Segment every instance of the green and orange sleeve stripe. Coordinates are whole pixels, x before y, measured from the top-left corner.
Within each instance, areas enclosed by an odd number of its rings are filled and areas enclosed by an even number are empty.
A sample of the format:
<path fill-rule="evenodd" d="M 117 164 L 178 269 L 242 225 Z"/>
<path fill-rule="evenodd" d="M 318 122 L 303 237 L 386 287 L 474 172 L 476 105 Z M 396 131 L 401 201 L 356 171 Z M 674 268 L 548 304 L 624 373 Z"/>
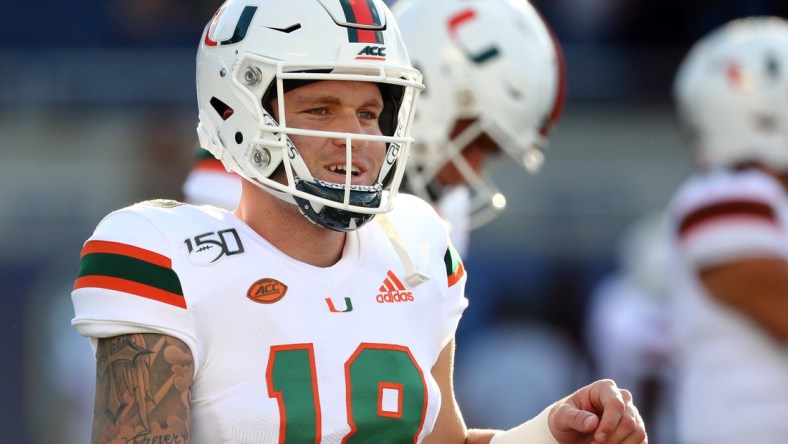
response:
<path fill-rule="evenodd" d="M 465 275 L 464 267 L 459 255 L 454 248 L 450 244 L 444 256 L 444 261 L 447 272 L 448 286 L 451 287 L 457 283 Z"/>
<path fill-rule="evenodd" d="M 180 281 L 172 266 L 171 260 L 167 257 L 151 251 L 122 243 L 92 240 L 86 243 L 82 250 L 80 270 L 73 290 L 91 287 L 118 291 L 154 300 L 180 308 L 187 308 Z"/>

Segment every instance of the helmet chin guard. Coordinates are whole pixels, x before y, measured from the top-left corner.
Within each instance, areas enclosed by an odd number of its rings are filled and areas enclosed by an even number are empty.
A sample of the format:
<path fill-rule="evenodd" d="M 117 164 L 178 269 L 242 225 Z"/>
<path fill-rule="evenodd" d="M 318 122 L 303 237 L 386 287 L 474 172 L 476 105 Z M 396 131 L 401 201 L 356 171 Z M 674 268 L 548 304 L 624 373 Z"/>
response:
<path fill-rule="evenodd" d="M 316 224 L 335 231 L 351 231 L 359 228 L 374 218 L 374 214 L 366 214 L 313 203 L 309 200 L 301 197 L 294 197 L 303 215 Z M 339 203 L 344 199 L 345 191 L 344 186 L 319 180 L 312 182 L 297 180 L 296 188 L 300 191 Z M 351 186 L 348 197 L 352 205 L 363 207 L 379 207 L 382 198 L 383 188 L 379 183 L 374 186 Z"/>

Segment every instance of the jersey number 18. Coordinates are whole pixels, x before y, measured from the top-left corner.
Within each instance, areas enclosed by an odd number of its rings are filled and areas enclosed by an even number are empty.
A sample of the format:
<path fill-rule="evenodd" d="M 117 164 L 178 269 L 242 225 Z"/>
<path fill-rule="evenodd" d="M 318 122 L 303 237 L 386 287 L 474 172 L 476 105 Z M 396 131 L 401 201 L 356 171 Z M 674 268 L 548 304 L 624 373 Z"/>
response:
<path fill-rule="evenodd" d="M 345 363 L 346 401 L 347 415 L 350 432 L 343 438 L 342 443 L 396 442 L 415 442 L 423 427 L 427 401 L 426 386 L 423 373 L 407 347 L 384 344 L 362 343 Z M 294 344 L 272 347 L 266 373 L 269 396 L 278 400 L 280 413 L 279 443 L 321 442 L 321 411 L 318 393 L 318 373 L 312 344 Z"/>

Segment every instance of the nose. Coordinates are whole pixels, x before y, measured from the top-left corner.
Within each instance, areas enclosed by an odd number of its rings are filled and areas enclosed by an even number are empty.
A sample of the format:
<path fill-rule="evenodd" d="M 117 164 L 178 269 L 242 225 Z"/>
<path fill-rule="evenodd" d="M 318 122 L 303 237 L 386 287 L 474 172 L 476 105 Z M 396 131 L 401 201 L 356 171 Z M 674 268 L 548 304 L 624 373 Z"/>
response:
<path fill-rule="evenodd" d="M 336 124 L 334 131 L 353 134 L 366 134 L 364 126 L 359 118 L 354 111 L 352 112 L 343 112 L 340 117 L 336 119 Z M 351 138 L 351 147 L 354 149 L 362 148 L 367 146 L 369 142 L 368 140 L 362 140 L 355 138 Z M 346 139 L 334 139 L 334 143 L 339 146 L 346 147 Z"/>

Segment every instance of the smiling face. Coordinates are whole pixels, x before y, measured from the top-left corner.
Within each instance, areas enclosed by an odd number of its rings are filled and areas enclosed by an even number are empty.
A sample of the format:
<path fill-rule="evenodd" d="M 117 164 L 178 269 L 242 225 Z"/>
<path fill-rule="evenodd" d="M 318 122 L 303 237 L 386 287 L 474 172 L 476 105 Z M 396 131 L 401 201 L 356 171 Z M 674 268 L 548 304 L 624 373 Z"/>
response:
<path fill-rule="evenodd" d="M 379 87 L 373 83 L 329 80 L 316 82 L 291 90 L 284 95 L 285 105 L 285 120 L 288 127 L 293 128 L 379 136 L 382 134 L 378 119 L 383 110 L 383 100 Z M 329 182 L 344 184 L 348 167 L 346 163 L 347 148 L 345 139 L 306 136 L 291 134 L 290 137 L 314 178 Z M 376 183 L 385 157 L 386 145 L 384 141 L 369 141 L 353 139 L 351 143 L 352 147 L 352 157 L 350 167 L 352 185 L 372 185 Z M 275 116 L 278 120 L 278 100 L 274 99 L 271 104 Z"/>

